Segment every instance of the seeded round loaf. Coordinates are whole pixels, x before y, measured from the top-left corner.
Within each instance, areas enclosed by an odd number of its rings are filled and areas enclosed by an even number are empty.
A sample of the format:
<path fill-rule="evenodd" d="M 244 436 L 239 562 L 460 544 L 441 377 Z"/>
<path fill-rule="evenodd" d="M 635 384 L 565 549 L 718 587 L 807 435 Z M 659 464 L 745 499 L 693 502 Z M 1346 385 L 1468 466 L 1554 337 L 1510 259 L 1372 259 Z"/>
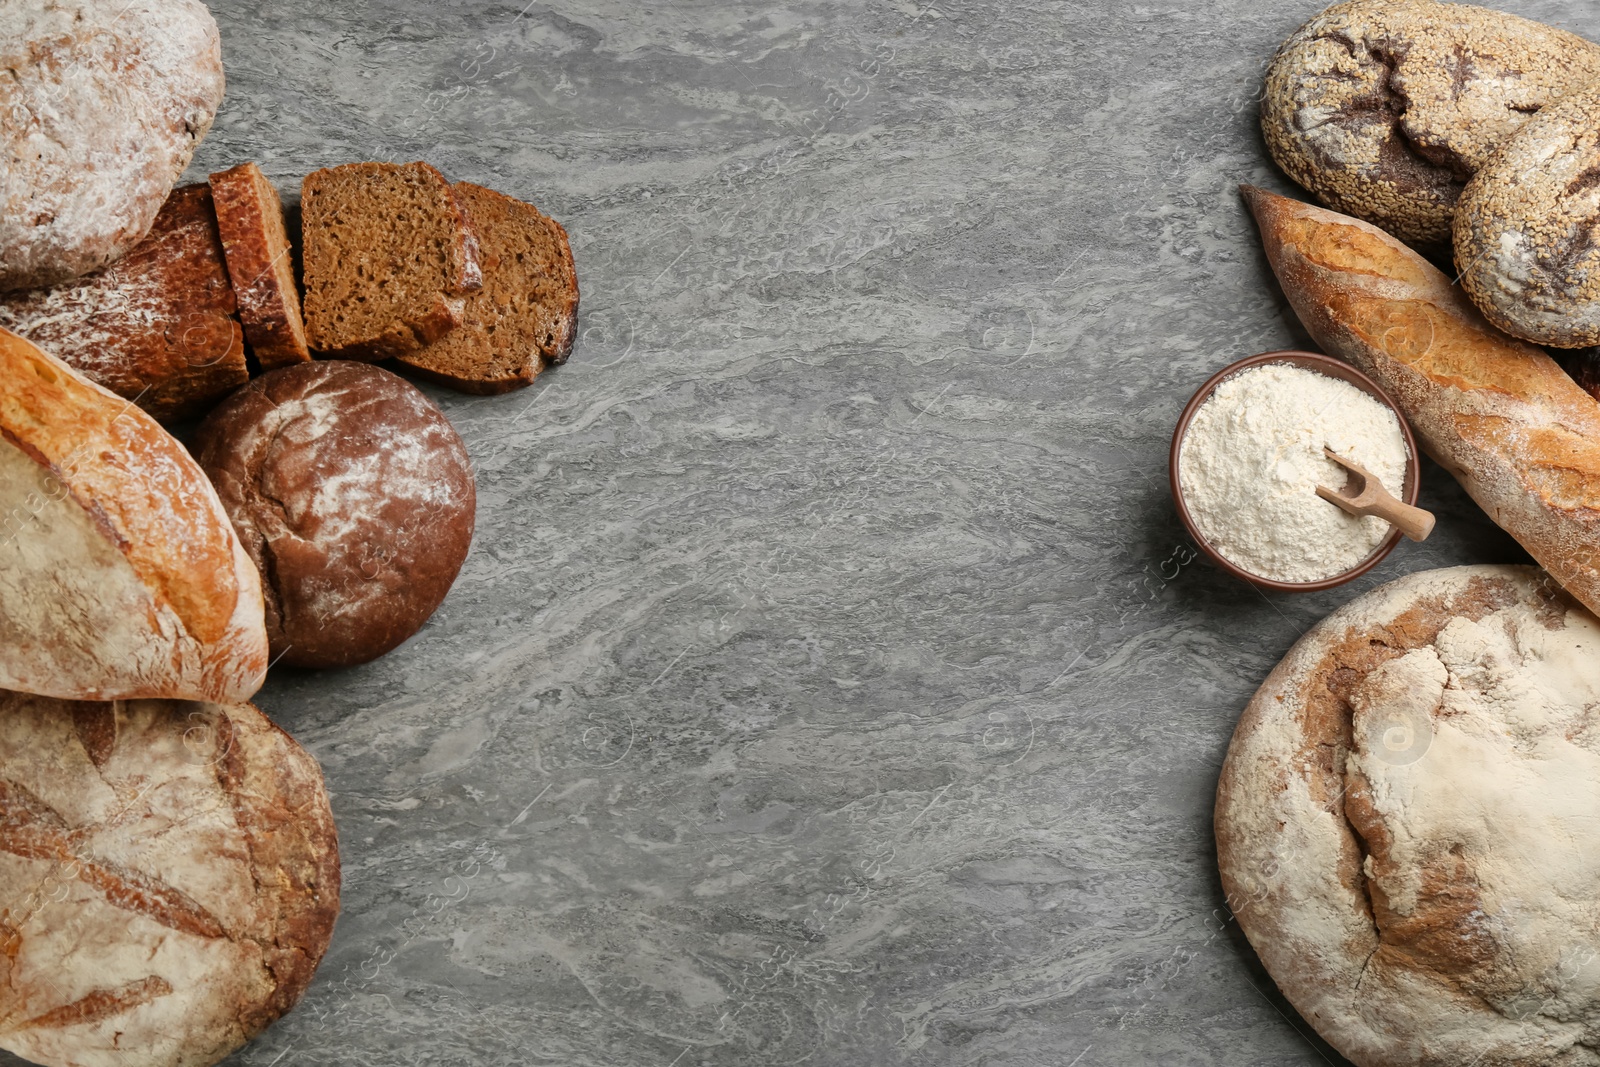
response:
<path fill-rule="evenodd" d="M 1373 223 L 1414 245 L 1436 248 L 1449 242 L 1455 205 L 1466 182 L 1530 116 L 1565 93 L 1600 78 L 1600 45 L 1543 24 L 1481 7 L 1424 0 L 1354 0 L 1329 7 L 1295 32 L 1280 48 L 1268 69 L 1260 111 L 1265 141 L 1277 165 L 1331 208 Z"/>
<path fill-rule="evenodd" d="M 340 875 L 336 833 L 320 770 L 308 754 L 252 706 L 169 701 L 89 703 L 0 692 L 0 1046 L 47 1067 L 206 1067 L 219 1061 L 296 1004 L 328 946 L 339 907 Z"/>
<path fill-rule="evenodd" d="M 384 369 L 351 361 L 322 361 L 283 368 L 258 377 L 219 406 L 195 433 L 195 457 L 211 478 L 245 549 L 262 571 L 269 648 L 275 660 L 301 667 L 337 667 L 362 663 L 388 652 L 418 631 L 444 599 L 468 553 L 475 520 L 475 481 L 463 442 L 438 408 L 412 385 Z"/>
<path fill-rule="evenodd" d="M 1457 261 L 1463 287 L 1489 320 L 1506 332 L 1526 340 L 1555 347 L 1576 348 L 1600 343 L 1600 82 L 1562 98 L 1529 121 L 1471 181 L 1463 194 L 1454 222 Z"/>
<path fill-rule="evenodd" d="M 1364 594 L 1307 632 L 1270 675 L 1240 718 L 1221 774 L 1215 816 L 1219 862 L 1228 906 L 1284 994 L 1333 1047 L 1361 1067 L 1578 1067 L 1600 1056 L 1600 740 L 1600 622 L 1535 567 L 1472 566 L 1414 574 Z"/>
<path fill-rule="evenodd" d="M 0 290 L 55 284 L 110 264 L 144 238 L 164 200 L 210 126 L 224 91 L 219 32 L 207 8 L 197 0 L 8 0 L 0 6 L 0 153 L 7 163 L 0 188 Z"/>

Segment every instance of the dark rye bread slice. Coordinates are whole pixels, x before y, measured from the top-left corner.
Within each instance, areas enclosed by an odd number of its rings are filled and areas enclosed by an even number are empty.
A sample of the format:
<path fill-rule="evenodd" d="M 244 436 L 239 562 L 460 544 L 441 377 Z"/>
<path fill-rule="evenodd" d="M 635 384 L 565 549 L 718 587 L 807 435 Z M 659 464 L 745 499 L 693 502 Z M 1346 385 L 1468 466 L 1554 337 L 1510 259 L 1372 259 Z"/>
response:
<path fill-rule="evenodd" d="M 209 176 L 209 180 L 228 271 L 232 282 L 244 335 L 262 371 L 310 360 L 290 244 L 277 191 L 255 163 L 249 162 Z"/>
<path fill-rule="evenodd" d="M 311 349 L 329 357 L 372 361 L 402 355 L 439 339 L 462 322 L 463 295 L 481 289 L 482 279 L 477 236 L 444 177 L 423 161 L 404 165 L 368 162 L 317 170 L 304 179 L 302 197 L 306 329 Z"/>
<path fill-rule="evenodd" d="M 58 357 L 101 386 L 133 402 L 160 421 L 180 421 L 201 416 L 220 399 L 249 379 L 243 341 L 209 187 L 200 183 L 174 189 L 158 213 L 149 235 L 113 266 L 55 287 L 0 293 L 0 324 Z"/>
<path fill-rule="evenodd" d="M 424 377 L 473 394 L 498 394 L 529 385 L 545 365 L 563 363 L 570 353 L 576 333 L 579 293 L 574 263 L 567 235 L 561 225 L 529 204 L 471 183 L 459 182 L 453 188 L 480 238 L 485 274 L 484 288 L 467 298 L 463 324 L 439 340 L 398 359 Z"/>

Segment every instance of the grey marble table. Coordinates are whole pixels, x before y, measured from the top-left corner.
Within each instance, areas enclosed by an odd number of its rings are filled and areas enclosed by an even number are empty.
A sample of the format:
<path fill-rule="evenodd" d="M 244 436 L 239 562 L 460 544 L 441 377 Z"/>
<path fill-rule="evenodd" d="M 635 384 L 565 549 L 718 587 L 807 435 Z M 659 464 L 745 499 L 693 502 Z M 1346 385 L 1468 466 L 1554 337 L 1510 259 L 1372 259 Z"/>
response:
<path fill-rule="evenodd" d="M 190 175 L 254 158 L 288 192 L 309 169 L 358 159 L 417 159 L 532 201 L 569 227 L 584 293 L 580 338 L 569 364 L 500 399 L 430 390 L 465 437 L 479 475 L 478 538 L 456 589 L 423 633 L 380 662 L 337 674 L 275 672 L 258 701 L 323 762 L 341 832 L 344 908 L 330 951 L 300 1007 L 227 1062 L 231 1065 L 725 1065 L 1083 1067 L 1128 1064 L 1310 1065 L 1342 1062 L 1279 997 L 1223 908 L 1210 827 L 1214 781 L 1238 710 L 1304 628 L 1361 591 L 1417 568 L 1524 558 L 1436 467 L 1423 490 L 1440 529 L 1352 587 L 1304 597 L 1262 596 L 1190 557 L 1165 487 L 1169 428 L 1193 388 L 1227 360 L 1306 342 L 1266 269 L 1236 183 L 1290 189 L 1266 158 L 1255 123 L 1260 71 L 1277 43 L 1316 9 L 1316 0 L 746 2 L 213 0 L 227 58 L 228 99 Z M 1579 31 L 1580 4 L 1518 0 L 1517 11 Z"/>

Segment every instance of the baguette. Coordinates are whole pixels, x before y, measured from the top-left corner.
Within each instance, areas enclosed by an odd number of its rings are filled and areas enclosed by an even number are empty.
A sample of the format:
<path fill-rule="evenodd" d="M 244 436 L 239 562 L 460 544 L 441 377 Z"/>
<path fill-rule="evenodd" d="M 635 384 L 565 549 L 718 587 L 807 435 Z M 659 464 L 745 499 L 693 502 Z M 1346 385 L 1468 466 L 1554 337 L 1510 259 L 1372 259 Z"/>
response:
<path fill-rule="evenodd" d="M 1366 372 L 1397 400 L 1426 452 L 1460 482 L 1473 499 L 1579 601 L 1600 614 L 1600 405 L 1545 352 L 1495 330 L 1442 272 L 1390 235 L 1365 222 L 1247 186 L 1243 194 L 1260 227 L 1268 259 L 1290 304 L 1319 346 Z"/>
<path fill-rule="evenodd" d="M 268 664 L 261 583 L 208 480 L 184 447 L 138 408 L 92 382 L 30 342 L 0 328 L 0 689 L 74 700 L 158 698 L 240 703 L 259 689 Z"/>

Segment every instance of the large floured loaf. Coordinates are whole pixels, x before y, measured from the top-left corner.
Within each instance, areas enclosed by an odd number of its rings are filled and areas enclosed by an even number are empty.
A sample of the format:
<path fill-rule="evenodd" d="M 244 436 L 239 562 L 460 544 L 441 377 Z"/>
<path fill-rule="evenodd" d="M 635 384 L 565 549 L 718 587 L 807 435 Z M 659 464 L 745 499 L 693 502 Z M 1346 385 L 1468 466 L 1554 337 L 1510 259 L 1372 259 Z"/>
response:
<path fill-rule="evenodd" d="M 0 153 L 6 164 L 0 186 L 0 290 L 51 285 L 110 264 L 139 242 L 210 126 L 225 90 L 218 30 L 206 6 L 198 0 L 9 0 L 0 6 Z"/>
<path fill-rule="evenodd" d="M 1294 33 L 1279 49 L 1267 72 L 1260 119 L 1269 152 L 1284 171 L 1332 208 L 1371 221 L 1414 245 L 1439 247 L 1448 244 L 1455 205 L 1465 183 L 1532 114 L 1570 90 L 1600 79 L 1600 45 L 1543 24 L 1481 7 L 1428 0 L 1350 0 L 1325 9 Z"/>
<path fill-rule="evenodd" d="M 268 665 L 260 577 L 245 554 L 211 485 L 187 451 L 144 412 L 81 376 L 24 339 L 0 329 L 0 688 L 74 699 L 101 700 L 149 697 L 237 702 L 258 690 Z"/>
<path fill-rule="evenodd" d="M 210 1067 L 296 1004 L 328 945 L 339 906 L 340 874 L 336 833 L 319 767 L 310 755 L 251 706 L 158 701 L 85 703 L 0 693 L 0 1045 L 46 1067 Z"/>
<path fill-rule="evenodd" d="M 1496 331 L 1443 273 L 1393 237 L 1367 223 L 1248 186 L 1244 194 L 1261 228 L 1266 254 L 1292 307 L 1319 346 L 1361 368 L 1397 400 L 1426 452 L 1455 476 L 1477 503 L 1580 601 L 1600 611 L 1600 404 L 1573 381 L 1546 352 Z"/>
<path fill-rule="evenodd" d="M 1534 568 L 1477 566 L 1414 574 L 1361 596 L 1308 631 L 1270 675 L 1239 720 L 1218 785 L 1215 821 L 1219 863 L 1228 906 L 1284 994 L 1333 1046 L 1360 1067 L 1576 1067 L 1600 1062 L 1600 739 L 1600 623 Z"/>

